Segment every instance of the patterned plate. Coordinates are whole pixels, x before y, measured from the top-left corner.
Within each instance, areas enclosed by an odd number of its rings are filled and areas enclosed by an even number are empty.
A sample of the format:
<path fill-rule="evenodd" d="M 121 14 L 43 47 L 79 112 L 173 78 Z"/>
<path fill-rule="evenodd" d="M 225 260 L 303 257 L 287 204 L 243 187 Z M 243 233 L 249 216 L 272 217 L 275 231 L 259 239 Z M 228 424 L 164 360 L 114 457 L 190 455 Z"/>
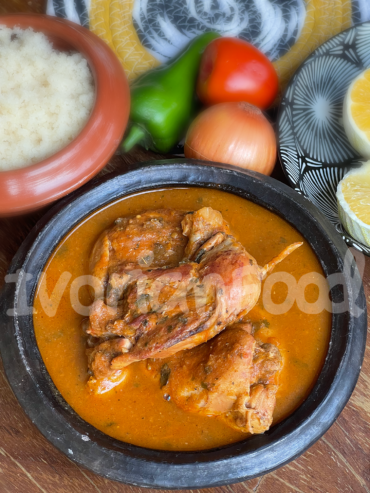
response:
<path fill-rule="evenodd" d="M 282 100 L 277 123 L 279 146 L 279 156 L 284 171 L 292 187 L 310 199 L 326 216 L 334 225 L 348 245 L 352 246 L 370 256 L 370 249 L 352 238 L 343 228 L 339 220 L 335 193 L 338 183 L 349 169 L 359 165 L 362 159 L 350 144 L 344 131 L 342 119 L 342 107 L 345 94 L 352 80 L 361 72 L 370 66 L 370 22 L 366 22 L 340 33 L 326 42 L 310 55 L 293 77 Z"/>

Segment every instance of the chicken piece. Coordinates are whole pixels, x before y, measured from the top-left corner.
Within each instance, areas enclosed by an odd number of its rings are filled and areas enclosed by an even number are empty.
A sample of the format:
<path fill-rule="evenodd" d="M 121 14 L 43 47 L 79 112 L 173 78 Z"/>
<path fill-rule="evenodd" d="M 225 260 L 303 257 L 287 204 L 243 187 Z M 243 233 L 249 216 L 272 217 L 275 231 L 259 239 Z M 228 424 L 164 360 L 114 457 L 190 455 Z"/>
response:
<path fill-rule="evenodd" d="M 90 312 L 94 315 L 89 318 L 90 323 L 88 325 L 86 332 L 91 335 L 95 337 L 103 337 L 112 335 L 115 333 L 114 329 L 114 325 L 117 320 L 122 316 L 124 312 L 124 308 L 122 303 L 112 306 L 107 305 L 102 299 L 98 299 L 91 305 Z"/>
<path fill-rule="evenodd" d="M 123 368 L 136 361 L 151 358 L 165 358 L 179 351 L 192 348 L 207 341 L 219 333 L 227 326 L 235 322 L 248 313 L 257 302 L 261 291 L 262 271 L 255 259 L 248 254 L 242 245 L 231 236 L 227 236 L 223 233 L 218 233 L 214 236 L 222 237 L 222 241 L 208 251 L 205 245 L 213 239 L 209 239 L 201 248 L 202 252 L 200 264 L 192 263 L 183 264 L 178 268 L 164 271 L 160 269 L 149 273 L 148 278 L 163 279 L 164 290 L 168 283 L 165 278 L 184 272 L 175 294 L 168 290 L 169 297 L 164 296 L 161 304 L 161 284 L 148 282 L 144 290 L 130 292 L 128 305 L 134 309 L 129 310 L 125 319 L 129 325 L 138 324 L 135 344 L 129 352 L 115 357 L 112 361 L 112 368 L 116 369 Z M 138 301 L 144 297 L 147 305 L 144 313 L 138 316 L 137 307 Z M 284 251 L 270 268 L 285 257 Z M 150 312 L 150 318 L 144 315 Z M 296 244 L 296 248 L 301 244 Z"/>
<path fill-rule="evenodd" d="M 275 374 L 282 368 L 282 359 L 278 349 L 270 344 L 259 345 L 250 333 L 250 324 L 237 324 L 227 329 L 206 343 L 189 350 L 178 353 L 161 364 L 160 360 L 150 361 L 149 366 L 160 378 L 161 386 L 167 399 L 170 397 L 175 404 L 186 412 L 209 416 L 218 416 L 230 427 L 246 433 L 262 433 L 270 427 L 275 403 L 275 398 L 278 387 L 274 381 Z"/>
<path fill-rule="evenodd" d="M 102 342 L 94 347 L 87 349 L 89 371 L 92 375 L 88 381 L 88 385 L 91 391 L 100 394 L 105 393 L 124 381 L 126 378 L 128 373 L 128 369 L 121 371 L 112 370 L 110 363 L 115 354 L 122 354 L 122 352 L 129 350 L 131 344 L 127 338 L 116 338 L 115 339 Z"/>
<path fill-rule="evenodd" d="M 169 209 L 161 209 L 153 211 L 149 211 L 130 218 L 119 218 L 115 221 L 115 225 L 102 233 L 95 244 L 90 257 L 90 272 L 94 278 L 95 298 L 104 298 L 106 285 L 110 274 L 114 273 L 118 266 L 124 266 L 129 269 L 139 268 L 143 270 L 161 267 L 175 267 L 183 257 L 187 241 L 186 237 L 182 233 L 181 224 L 186 212 Z"/>
<path fill-rule="evenodd" d="M 195 212 L 187 214 L 182 222 L 182 228 L 183 234 L 189 238 L 185 251 L 185 260 L 194 260 L 194 255 L 204 243 L 218 232 L 222 232 L 226 234 L 230 234 L 229 226 L 223 218 L 221 213 L 209 207 L 205 207 Z"/>
<path fill-rule="evenodd" d="M 259 434 L 263 433 L 269 429 L 273 420 L 273 413 L 276 402 L 276 394 L 279 386 L 273 384 L 263 385 L 261 384 L 251 385 L 249 396 L 239 401 L 239 406 L 237 406 L 221 417 L 221 418 L 227 425 L 236 430 L 241 432 L 253 434 Z"/>
<path fill-rule="evenodd" d="M 97 393 L 104 393 L 120 383 L 125 379 L 127 372 L 110 369 L 110 361 L 117 354 L 121 354 L 131 346 L 136 332 L 135 328 L 127 326 L 121 319 L 125 306 L 124 301 L 120 302 L 124 291 L 130 282 L 136 279 L 132 269 L 137 269 L 137 275 L 151 267 L 176 266 L 183 256 L 187 240 L 182 234 L 181 224 L 186 212 L 167 209 L 145 212 L 130 218 L 117 218 L 114 226 L 104 231 L 97 240 L 90 257 L 90 271 L 94 280 L 93 284 L 95 300 L 92 306 L 88 327 L 86 331 L 90 336 L 90 341 L 94 338 L 93 349 L 87 349 L 89 369 L 91 376 L 88 383 L 90 390 Z M 125 268 L 130 270 L 130 275 L 124 273 Z M 111 338 L 118 335 L 118 339 Z"/>
<path fill-rule="evenodd" d="M 193 245 L 197 245 L 197 250 L 192 247 L 184 253 L 194 258 L 195 262 L 189 261 L 181 263 L 178 267 L 141 270 L 136 268 L 130 271 L 130 265 L 125 263 L 124 256 L 120 257 L 120 265 L 112 272 L 105 279 L 106 300 L 98 300 L 91 306 L 90 323 L 87 333 L 93 336 L 103 338 L 116 336 L 128 338 L 131 344 L 130 350 L 117 354 L 112 350 L 111 370 L 120 370 L 137 361 L 149 358 L 166 358 L 180 351 L 194 347 L 211 339 L 229 325 L 237 321 L 252 309 L 260 296 L 261 284 L 264 275 L 302 243 L 297 243 L 292 245 L 269 263 L 267 268 L 261 269 L 254 258 L 232 236 L 227 234 L 228 228 L 220 213 L 209 208 L 204 208 L 193 214 L 187 214 L 183 222 L 183 227 Z M 200 243 L 201 233 L 199 225 L 204 223 L 204 241 Z M 195 225 L 196 229 L 193 236 L 189 224 Z M 116 309 L 116 315 L 112 317 L 112 308 Z M 211 220 L 212 216 L 215 222 L 213 230 Z M 107 342 L 114 345 L 114 338 Z"/>
<path fill-rule="evenodd" d="M 280 353 L 278 349 L 274 344 L 269 343 L 265 343 L 261 345 L 256 345 L 254 354 L 253 363 L 253 381 L 258 383 L 262 383 L 270 379 L 279 369 L 279 363 L 281 359 Z"/>

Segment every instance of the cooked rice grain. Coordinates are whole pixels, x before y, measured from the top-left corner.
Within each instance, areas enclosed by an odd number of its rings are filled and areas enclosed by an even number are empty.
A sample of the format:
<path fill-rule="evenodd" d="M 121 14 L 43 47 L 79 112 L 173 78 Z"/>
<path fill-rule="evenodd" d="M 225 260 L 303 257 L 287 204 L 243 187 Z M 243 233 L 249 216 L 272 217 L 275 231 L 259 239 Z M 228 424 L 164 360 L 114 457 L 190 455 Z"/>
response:
<path fill-rule="evenodd" d="M 0 171 L 22 168 L 40 161 L 54 154 L 63 148 L 77 136 L 86 124 L 94 103 L 94 82 L 86 60 L 80 53 L 63 53 L 55 50 L 44 34 L 29 29 L 25 30 L 18 28 L 11 29 L 0 25 Z"/>

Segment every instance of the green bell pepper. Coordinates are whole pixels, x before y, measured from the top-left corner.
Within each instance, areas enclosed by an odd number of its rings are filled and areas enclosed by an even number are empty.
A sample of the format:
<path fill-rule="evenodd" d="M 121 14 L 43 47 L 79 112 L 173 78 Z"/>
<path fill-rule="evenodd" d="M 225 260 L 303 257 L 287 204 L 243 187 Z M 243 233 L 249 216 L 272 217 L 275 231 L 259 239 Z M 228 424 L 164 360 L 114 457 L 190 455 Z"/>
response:
<path fill-rule="evenodd" d="M 128 133 L 122 144 L 123 151 L 128 151 L 137 143 L 148 149 L 164 153 L 168 152 L 178 143 L 190 122 L 196 110 L 195 86 L 202 53 L 208 44 L 219 36 L 216 32 L 209 32 L 201 35 L 192 40 L 184 51 L 170 63 L 151 70 L 138 77 L 131 86 L 131 98 L 130 121 Z"/>

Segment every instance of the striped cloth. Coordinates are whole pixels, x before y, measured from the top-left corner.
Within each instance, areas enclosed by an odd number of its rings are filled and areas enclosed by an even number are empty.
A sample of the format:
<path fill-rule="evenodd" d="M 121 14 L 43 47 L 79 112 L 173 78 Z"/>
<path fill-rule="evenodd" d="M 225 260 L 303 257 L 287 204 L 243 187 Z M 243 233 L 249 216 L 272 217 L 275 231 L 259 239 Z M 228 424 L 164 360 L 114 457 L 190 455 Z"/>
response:
<path fill-rule="evenodd" d="M 103 39 L 116 52 L 130 81 L 143 72 L 172 58 L 195 36 L 206 31 L 213 30 L 218 32 L 223 36 L 234 36 L 248 40 L 268 56 L 274 65 L 279 77 L 280 89 L 284 90 L 292 75 L 309 54 L 328 39 L 355 24 L 370 20 L 370 0 L 47 0 L 47 13 L 71 20 L 89 29 Z"/>
<path fill-rule="evenodd" d="M 90 0 L 48 0 L 46 14 L 59 17 L 66 18 L 87 28 L 89 28 L 89 20 L 90 4 Z"/>

